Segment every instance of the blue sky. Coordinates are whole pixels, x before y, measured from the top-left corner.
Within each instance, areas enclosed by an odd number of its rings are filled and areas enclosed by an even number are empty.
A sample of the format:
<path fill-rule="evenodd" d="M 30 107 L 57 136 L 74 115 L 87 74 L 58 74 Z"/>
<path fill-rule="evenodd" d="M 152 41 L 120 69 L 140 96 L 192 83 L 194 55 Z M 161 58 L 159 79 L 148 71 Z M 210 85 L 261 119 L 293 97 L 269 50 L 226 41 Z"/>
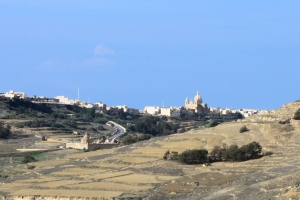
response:
<path fill-rule="evenodd" d="M 53 0 L 49 1 L 29 0 L 0 0 L 0 64 L 1 68 L 0 85 L 0 92 L 5 92 L 11 89 L 25 92 L 30 96 L 35 95 L 52 97 L 60 95 L 77 98 L 77 88 L 80 87 L 80 99 L 92 102 L 101 101 L 109 105 L 126 105 L 140 109 L 147 105 L 163 106 L 182 106 L 186 97 L 192 99 L 198 90 L 207 106 L 238 108 L 276 109 L 285 104 L 299 99 L 300 27 L 299 1 L 210 1 L 192 0 L 188 1 L 128 0 L 93 1 L 89 0 Z"/>

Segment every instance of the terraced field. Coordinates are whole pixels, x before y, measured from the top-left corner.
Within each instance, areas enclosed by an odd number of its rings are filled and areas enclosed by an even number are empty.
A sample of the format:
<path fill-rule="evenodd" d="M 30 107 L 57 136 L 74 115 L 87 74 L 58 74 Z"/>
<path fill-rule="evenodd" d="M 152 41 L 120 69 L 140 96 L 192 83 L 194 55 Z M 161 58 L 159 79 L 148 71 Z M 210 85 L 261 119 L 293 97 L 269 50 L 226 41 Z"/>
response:
<path fill-rule="evenodd" d="M 300 199 L 300 189 L 297 183 L 300 179 L 300 123 L 292 120 L 290 124 L 279 124 L 279 121 L 293 117 L 293 113 L 300 107 L 300 103 L 287 104 L 281 109 L 262 115 L 258 115 L 236 122 L 225 123 L 213 128 L 209 128 L 201 130 L 191 130 L 186 133 L 154 138 L 148 141 L 143 141 L 127 146 L 114 149 L 85 152 L 65 149 L 60 151 L 43 153 L 39 161 L 29 165 L 35 165 L 35 169 L 27 169 L 26 165 L 20 163 L 20 158 L 1 158 L 0 163 L 1 174 L 9 176 L 6 178 L 0 178 L 0 194 L 10 196 L 11 200 L 18 196 L 26 197 L 40 195 L 50 198 L 55 197 L 81 199 L 89 197 L 110 199 L 125 197 L 152 199 L 249 199 Z M 234 144 L 243 145 L 256 140 L 263 146 L 263 151 L 273 151 L 272 155 L 244 162 L 217 162 L 208 167 L 200 165 L 184 165 L 177 162 L 163 160 L 162 156 L 168 150 L 181 152 L 187 149 L 200 148 L 205 148 L 210 151 L 216 145 L 227 145 Z M 251 130 L 240 134 L 239 129 L 245 125 Z"/>

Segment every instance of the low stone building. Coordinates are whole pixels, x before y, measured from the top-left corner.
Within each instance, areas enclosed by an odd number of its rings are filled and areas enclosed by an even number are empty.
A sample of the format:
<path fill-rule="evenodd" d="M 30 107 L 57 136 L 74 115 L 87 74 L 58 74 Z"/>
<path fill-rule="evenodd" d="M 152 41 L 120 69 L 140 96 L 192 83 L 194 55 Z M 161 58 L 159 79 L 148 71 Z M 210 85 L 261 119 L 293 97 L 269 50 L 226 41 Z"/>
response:
<path fill-rule="evenodd" d="M 94 139 L 90 137 L 90 134 L 86 133 L 81 140 L 81 142 L 79 143 L 66 143 L 66 148 L 75 149 L 84 149 L 88 150 L 101 149 L 107 149 L 114 148 L 118 146 L 118 144 L 110 143 L 105 143 L 107 144 L 99 143 L 102 141 L 98 140 L 95 144 L 94 141 Z"/>

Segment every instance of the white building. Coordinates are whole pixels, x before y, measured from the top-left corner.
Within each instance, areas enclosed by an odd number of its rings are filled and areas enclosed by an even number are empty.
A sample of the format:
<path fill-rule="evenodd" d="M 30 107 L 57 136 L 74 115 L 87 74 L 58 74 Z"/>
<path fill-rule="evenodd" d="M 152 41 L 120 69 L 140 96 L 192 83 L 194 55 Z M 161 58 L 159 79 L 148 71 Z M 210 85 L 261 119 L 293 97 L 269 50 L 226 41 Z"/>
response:
<path fill-rule="evenodd" d="M 175 108 L 171 107 L 169 108 L 162 108 L 160 109 L 161 115 L 172 117 L 180 117 L 180 110 L 179 108 Z"/>
<path fill-rule="evenodd" d="M 114 106 L 116 107 L 120 110 L 121 109 L 123 109 L 124 112 L 128 112 L 128 107 L 125 105 L 121 106 Z"/>
<path fill-rule="evenodd" d="M 59 100 L 59 103 L 64 104 L 69 104 L 70 105 L 77 104 L 81 103 L 77 100 L 73 100 L 68 98 L 69 97 L 63 96 L 56 96 L 58 97 L 54 97 L 54 98 Z"/>
<path fill-rule="evenodd" d="M 0 96 L 3 96 L 7 98 L 11 98 L 11 99 L 15 97 L 20 97 L 18 98 L 25 99 L 27 97 L 26 93 L 22 92 L 15 92 L 12 90 L 10 90 L 10 91 L 3 94 Z"/>
<path fill-rule="evenodd" d="M 160 114 L 160 112 L 161 108 L 156 106 L 146 106 L 144 109 L 145 113 L 152 115 L 156 115 Z"/>
<path fill-rule="evenodd" d="M 221 111 L 221 109 L 219 108 L 210 107 L 209 110 L 211 113 L 219 114 Z"/>

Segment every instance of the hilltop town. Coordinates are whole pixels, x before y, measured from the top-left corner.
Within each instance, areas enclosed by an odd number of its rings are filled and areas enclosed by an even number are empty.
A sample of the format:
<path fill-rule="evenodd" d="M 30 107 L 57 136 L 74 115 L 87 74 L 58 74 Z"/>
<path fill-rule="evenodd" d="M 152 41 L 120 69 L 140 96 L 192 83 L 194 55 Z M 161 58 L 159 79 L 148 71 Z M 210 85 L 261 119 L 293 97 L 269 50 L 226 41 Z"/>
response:
<path fill-rule="evenodd" d="M 28 97 L 25 92 L 16 92 L 12 90 L 5 93 L 0 93 L 0 97 L 2 100 L 16 98 L 27 99 L 34 103 L 60 104 L 69 105 L 77 105 L 81 107 L 90 108 L 95 108 L 101 112 L 105 113 L 112 112 L 118 112 L 120 109 L 124 112 L 154 115 L 161 116 L 176 117 L 180 118 L 182 116 L 191 116 L 195 114 L 216 114 L 225 115 L 239 113 L 245 118 L 255 114 L 266 112 L 261 110 L 255 109 L 247 109 L 243 108 L 239 109 L 222 108 L 214 107 L 210 107 L 205 103 L 202 102 L 202 98 L 198 91 L 193 100 L 186 98 L 184 102 L 184 106 L 178 107 L 168 107 L 168 108 L 156 106 L 145 106 L 144 110 L 140 110 L 133 108 L 129 108 L 125 105 L 119 106 L 107 106 L 107 104 L 100 102 L 88 103 L 79 99 L 79 94 L 77 99 L 70 99 L 65 96 L 57 96 L 53 98 L 46 97 L 42 96 L 36 96 Z"/>

